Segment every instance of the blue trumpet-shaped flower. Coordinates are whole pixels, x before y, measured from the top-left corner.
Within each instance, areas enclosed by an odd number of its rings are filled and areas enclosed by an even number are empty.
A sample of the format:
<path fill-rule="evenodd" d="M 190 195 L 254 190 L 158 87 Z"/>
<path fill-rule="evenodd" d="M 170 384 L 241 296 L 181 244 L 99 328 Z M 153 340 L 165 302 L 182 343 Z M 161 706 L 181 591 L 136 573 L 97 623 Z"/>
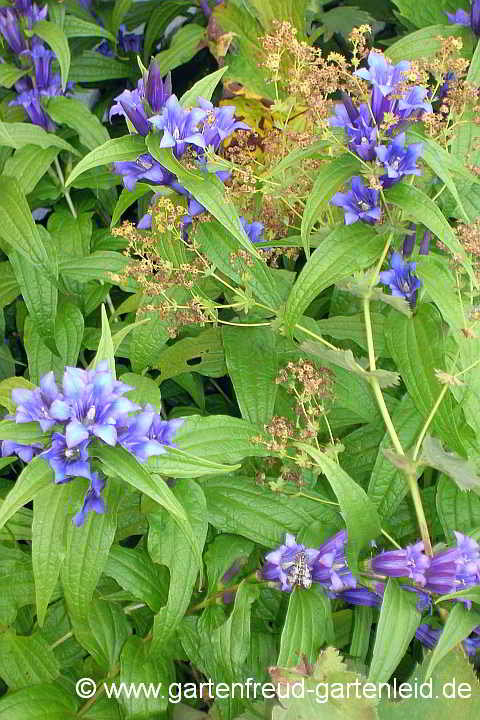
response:
<path fill-rule="evenodd" d="M 188 145 L 192 145 L 198 148 L 205 149 L 205 140 L 202 134 L 198 129 L 199 124 L 204 120 L 207 114 L 206 111 L 199 108 L 194 108 L 187 110 L 181 106 L 176 96 L 172 94 L 166 102 L 162 114 L 153 116 L 150 121 L 156 130 L 163 130 L 163 135 L 160 143 L 160 147 L 165 148 L 169 147 L 173 149 L 174 154 L 178 159 L 183 155 Z"/>
<path fill-rule="evenodd" d="M 318 551 L 306 548 L 305 545 L 297 543 L 294 535 L 286 533 L 285 543 L 276 549 L 266 555 L 266 561 L 262 570 L 262 575 L 265 580 L 269 580 L 278 583 L 281 590 L 287 592 L 291 592 L 296 585 L 306 588 L 310 587 L 312 583 L 312 573 L 313 563 Z"/>
<path fill-rule="evenodd" d="M 256 221 L 250 223 L 242 216 L 240 216 L 240 222 L 246 234 L 251 242 L 255 243 L 259 242 L 263 242 L 264 224 L 260 222 Z"/>
<path fill-rule="evenodd" d="M 145 98 L 150 108 L 153 113 L 159 113 L 165 106 L 168 99 L 172 94 L 171 72 L 163 79 L 159 67 L 155 60 L 152 60 L 147 71 L 144 75 L 143 79 L 143 83 Z"/>
<path fill-rule="evenodd" d="M 90 440 L 85 440 L 72 448 L 68 446 L 65 436 L 55 431 L 52 436 L 52 444 L 50 448 L 39 454 L 45 459 L 53 470 L 55 475 L 54 479 L 55 483 L 63 483 L 68 482 L 74 477 L 84 477 L 88 479 L 92 476 L 87 448 Z"/>
<path fill-rule="evenodd" d="M 349 148 L 364 160 L 370 161 L 375 158 L 374 148 L 377 140 L 377 130 L 373 123 L 372 113 L 366 104 L 361 104 L 358 111 L 354 106 L 350 98 L 344 94 L 343 103 L 335 105 L 335 115 L 329 119 L 330 126 L 343 127 L 350 140 L 349 144 Z"/>
<path fill-rule="evenodd" d="M 164 454 L 166 451 L 164 446 L 157 438 L 152 438 L 150 434 L 155 415 L 155 411 L 146 409 L 134 416 L 125 416 L 118 421 L 117 428 L 117 437 L 118 443 L 135 456 L 139 462 L 145 462 L 149 457 Z M 164 431 L 164 437 L 169 432 Z"/>
<path fill-rule="evenodd" d="M 400 253 L 393 252 L 390 259 L 390 270 L 380 272 L 379 277 L 381 283 L 390 287 L 393 296 L 402 297 L 408 301 L 414 307 L 416 300 L 416 293 L 422 284 L 421 280 L 412 274 L 416 268 L 416 262 L 406 262 L 402 257 Z"/>
<path fill-rule="evenodd" d="M 119 418 L 140 407 L 122 395 L 134 388 L 114 379 L 106 363 L 102 363 L 96 370 L 90 371 L 67 367 L 64 376 L 63 385 L 65 397 L 71 406 L 70 418 L 65 431 L 66 442 L 69 448 L 75 448 L 92 436 L 96 436 L 113 447 L 117 440 L 116 424 Z"/>
<path fill-rule="evenodd" d="M 124 185 L 128 190 L 133 191 L 138 181 L 143 180 L 156 185 L 169 185 L 174 181 L 175 176 L 167 170 L 156 160 L 150 154 L 146 153 L 139 156 L 136 161 L 118 161 L 113 163 L 114 173 L 122 175 Z"/>
<path fill-rule="evenodd" d="M 345 602 L 352 605 L 372 607 L 379 607 L 382 603 L 382 597 L 376 593 L 364 587 L 359 586 L 359 587 L 348 589 L 334 595 L 335 599 L 343 600 Z"/>
<path fill-rule="evenodd" d="M 26 50 L 27 48 L 26 42 L 19 23 L 17 14 L 11 8 L 5 7 L 0 7 L 0 32 L 13 53 L 19 54 Z"/>
<path fill-rule="evenodd" d="M 469 27 L 471 27 L 471 17 L 469 13 L 462 9 L 457 9 L 454 13 L 446 12 L 445 14 L 447 15 L 449 23 Z"/>
<path fill-rule="evenodd" d="M 480 583 L 480 546 L 474 539 L 459 532 L 455 532 L 457 545 L 435 554 L 431 561 L 430 567 L 426 573 L 426 589 L 439 594 L 445 594 L 458 591 Z M 470 601 L 465 601 L 467 605 L 471 605 Z"/>
<path fill-rule="evenodd" d="M 44 432 L 50 430 L 57 422 L 66 421 L 70 417 L 71 409 L 70 405 L 65 401 L 56 384 L 52 370 L 40 379 L 40 387 L 33 390 L 18 388 L 12 390 L 12 398 L 17 407 L 15 417 L 16 423 L 38 422 Z"/>
<path fill-rule="evenodd" d="M 424 147 L 423 143 L 417 143 L 411 144 L 405 147 L 405 133 L 399 133 L 388 146 L 375 146 L 375 152 L 379 164 L 383 164 L 387 173 L 380 178 L 384 188 L 390 187 L 404 175 L 422 175 L 421 171 L 416 165 L 417 159 L 421 156 Z"/>
<path fill-rule="evenodd" d="M 430 558 L 424 554 L 424 545 L 421 540 L 413 545 L 408 545 L 403 549 L 388 551 L 382 553 L 371 560 L 371 568 L 376 574 L 385 575 L 388 577 L 407 577 L 423 587 L 426 583 L 425 573 L 430 565 Z"/>
<path fill-rule="evenodd" d="M 228 106 L 216 107 L 209 101 L 201 97 L 197 97 L 197 105 L 207 113 L 203 122 L 202 133 L 206 147 L 212 147 L 216 151 L 219 147 L 221 143 L 235 131 L 240 129 L 247 130 L 251 128 L 245 123 L 240 121 L 236 121 L 234 115 L 236 110 L 235 106 Z"/>
<path fill-rule="evenodd" d="M 348 225 L 360 220 L 369 223 L 373 223 L 379 220 L 381 216 L 381 210 L 379 206 L 379 191 L 366 187 L 359 176 L 352 177 L 352 189 L 346 193 L 337 192 L 330 201 L 332 205 L 335 205 L 343 208 L 345 213 L 345 224 Z"/>
<path fill-rule="evenodd" d="M 105 503 L 101 493 L 103 492 L 105 485 L 105 480 L 104 476 L 97 472 L 93 472 L 91 478 L 90 486 L 85 495 L 82 509 L 74 516 L 73 521 L 76 526 L 79 527 L 83 525 L 88 512 L 92 511 L 98 514 L 103 514 L 105 511 Z"/>
<path fill-rule="evenodd" d="M 112 116 L 116 114 L 120 114 L 129 119 L 134 127 L 140 135 L 145 136 L 150 132 L 150 127 L 143 103 L 143 82 L 140 80 L 136 89 L 132 91 L 126 89 L 115 98 L 116 102 L 111 108 L 109 114 L 109 120 L 111 121 Z"/>
<path fill-rule="evenodd" d="M 337 594 L 349 589 L 356 589 L 356 580 L 347 566 L 345 555 L 345 544 L 347 540 L 347 534 L 345 530 L 341 530 L 324 543 L 319 547 L 313 564 L 312 575 L 314 581 L 320 583 L 331 593 Z"/>

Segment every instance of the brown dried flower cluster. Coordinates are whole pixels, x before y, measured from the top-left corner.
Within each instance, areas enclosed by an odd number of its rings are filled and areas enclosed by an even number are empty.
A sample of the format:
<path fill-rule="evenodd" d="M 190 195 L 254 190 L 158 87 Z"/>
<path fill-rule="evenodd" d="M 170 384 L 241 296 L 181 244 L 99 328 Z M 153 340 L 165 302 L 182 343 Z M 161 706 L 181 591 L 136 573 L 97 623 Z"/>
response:
<path fill-rule="evenodd" d="M 319 430 L 321 417 L 326 415 L 332 403 L 334 390 L 334 374 L 329 368 L 315 366 L 311 361 L 301 359 L 297 362 L 289 362 L 276 378 L 277 384 L 285 384 L 288 392 L 296 397 L 296 405 L 295 409 L 298 417 L 307 433 L 311 437 L 317 434 Z"/>

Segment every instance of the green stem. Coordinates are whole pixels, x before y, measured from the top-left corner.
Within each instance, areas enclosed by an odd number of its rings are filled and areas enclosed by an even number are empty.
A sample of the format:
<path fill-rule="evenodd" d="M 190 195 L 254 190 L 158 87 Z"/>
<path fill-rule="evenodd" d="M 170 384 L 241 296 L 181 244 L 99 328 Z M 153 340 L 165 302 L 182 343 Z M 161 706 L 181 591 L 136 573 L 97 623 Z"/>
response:
<path fill-rule="evenodd" d="M 338 349 L 333 345 L 320 336 L 304 327 L 297 323 L 295 326 L 297 328 L 308 335 L 309 335 L 318 341 L 324 344 L 331 349 L 337 351 Z"/>
<path fill-rule="evenodd" d="M 425 550 L 428 555 L 432 555 L 432 548 L 427 524 L 419 490 L 415 474 L 407 472 L 407 480 L 409 488 L 413 501 L 419 527 Z M 388 410 L 377 378 L 372 377 L 370 382 L 378 404 L 382 417 L 395 449 L 400 456 L 406 456 L 399 439 Z M 368 297 L 363 299 L 363 304 L 370 369 L 372 372 L 376 370 L 376 365 L 370 311 L 370 301 Z"/>
<path fill-rule="evenodd" d="M 424 424 L 420 433 L 414 450 L 412 458 L 414 462 L 417 459 L 422 443 L 430 425 L 433 420 L 436 413 L 447 391 L 449 386 L 445 384 L 442 389 L 431 411 Z"/>
<path fill-rule="evenodd" d="M 77 218 L 77 214 L 70 195 L 70 191 L 65 187 L 65 179 L 57 156 L 54 161 L 56 170 L 63 194 L 73 217 L 76 219 Z"/>

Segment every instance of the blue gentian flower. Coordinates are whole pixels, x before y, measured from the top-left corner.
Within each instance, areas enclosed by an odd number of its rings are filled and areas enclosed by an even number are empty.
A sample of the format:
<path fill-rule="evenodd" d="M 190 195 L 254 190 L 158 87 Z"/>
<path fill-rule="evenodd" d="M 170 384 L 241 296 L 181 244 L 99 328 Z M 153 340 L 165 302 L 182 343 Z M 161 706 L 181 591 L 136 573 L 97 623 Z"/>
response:
<path fill-rule="evenodd" d="M 423 587 L 426 583 L 425 573 L 430 565 L 430 558 L 424 554 L 424 543 L 420 541 L 412 545 L 408 545 L 403 549 L 388 551 L 384 552 L 373 558 L 370 562 L 371 569 L 377 574 L 384 575 L 388 577 L 407 577 Z"/>
<path fill-rule="evenodd" d="M 150 154 L 146 153 L 139 156 L 136 161 L 119 161 L 113 163 L 114 173 L 122 175 L 124 186 L 131 191 L 135 189 L 137 181 L 144 180 L 152 184 L 159 185 L 169 185 L 174 181 L 175 176 L 167 170 L 157 161 Z"/>
<path fill-rule="evenodd" d="M 462 643 L 464 649 L 468 656 L 472 657 L 476 656 L 480 647 L 480 637 L 474 635 L 470 635 L 470 636 L 464 639 Z"/>
<path fill-rule="evenodd" d="M 127 29 L 125 24 L 120 24 L 117 36 L 117 42 L 120 49 L 125 53 L 139 53 L 142 51 L 144 38 L 143 34 L 129 33 L 126 32 Z"/>
<path fill-rule="evenodd" d="M 105 485 L 105 479 L 103 475 L 97 472 L 92 472 L 91 482 L 88 490 L 85 495 L 82 509 L 74 516 L 73 523 L 78 527 L 83 525 L 88 512 L 93 511 L 99 514 L 103 514 L 105 511 L 105 503 L 101 493 L 103 492 Z"/>
<path fill-rule="evenodd" d="M 419 86 L 415 86 L 404 96 L 398 100 L 395 106 L 395 111 L 402 119 L 409 118 L 414 112 L 418 115 L 424 113 L 432 113 L 433 110 L 431 102 L 425 99 L 428 97 L 429 91 L 425 88 Z"/>
<path fill-rule="evenodd" d="M 135 456 L 139 462 L 143 463 L 151 456 L 161 455 L 166 452 L 165 447 L 157 439 L 153 439 L 149 435 L 155 414 L 154 410 L 144 410 L 134 416 L 125 416 L 118 421 L 117 428 L 117 441 L 121 445 Z"/>
<path fill-rule="evenodd" d="M 94 435 L 109 445 L 114 446 L 117 440 L 116 424 L 119 418 L 140 408 L 123 395 L 134 388 L 114 379 L 106 363 L 101 363 L 96 370 L 89 371 L 67 367 L 64 374 L 63 386 L 65 398 L 71 407 L 69 421 L 66 426 L 65 432 L 66 442 L 69 448 L 75 448 Z"/>
<path fill-rule="evenodd" d="M 56 484 L 68 482 L 74 477 L 84 477 L 90 480 L 92 476 L 87 448 L 90 440 L 85 440 L 72 449 L 67 444 L 66 437 L 60 433 L 54 432 L 52 436 L 52 444 L 50 448 L 40 453 L 40 457 L 43 457 L 54 471 L 54 480 Z"/>
<path fill-rule="evenodd" d="M 165 106 L 166 102 L 172 94 L 171 72 L 169 72 L 166 77 L 162 79 L 161 73 L 158 63 L 152 59 L 148 69 L 143 78 L 144 96 L 150 108 L 153 113 L 159 113 Z"/>
<path fill-rule="evenodd" d="M 478 543 L 472 538 L 459 532 L 455 532 L 457 543 L 456 547 L 449 548 L 438 553 L 432 558 L 430 567 L 426 573 L 426 589 L 439 594 L 445 594 L 458 591 L 480 583 L 480 548 Z M 471 601 L 463 600 L 467 606 L 471 607 Z"/>
<path fill-rule="evenodd" d="M 409 302 L 411 306 L 414 306 L 416 301 L 416 292 L 421 286 L 423 282 L 412 273 L 416 270 L 416 262 L 405 262 L 399 252 L 393 252 L 390 259 L 390 270 L 380 272 L 379 277 L 381 283 L 390 287 L 393 296 L 405 298 Z"/>
<path fill-rule="evenodd" d="M 266 561 L 262 569 L 262 575 L 265 580 L 269 580 L 278 583 L 281 590 L 287 592 L 291 592 L 297 584 L 305 588 L 310 587 L 312 580 L 312 575 L 313 563 L 318 551 L 306 548 L 305 545 L 296 543 L 295 536 L 287 533 L 285 539 L 285 543 L 273 551 L 267 554 L 265 559 Z"/>
<path fill-rule="evenodd" d="M 119 114 L 129 119 L 132 124 L 139 134 L 143 136 L 147 136 L 151 129 L 148 120 L 143 102 L 144 95 L 143 92 L 143 81 L 139 80 L 137 88 L 132 91 L 125 89 L 119 95 L 114 98 L 116 102 L 111 108 L 109 114 L 109 121 L 111 121 L 112 115 Z"/>
<path fill-rule="evenodd" d="M 352 605 L 372 607 L 379 607 L 382 603 L 382 597 L 367 588 L 359 586 L 355 588 L 351 588 L 335 594 L 333 598 L 342 600 L 347 603 Z"/>
<path fill-rule="evenodd" d="M 6 457 L 14 455 L 17 455 L 23 462 L 28 463 L 43 450 L 43 446 L 38 443 L 33 443 L 29 445 L 25 445 L 14 442 L 14 441 L 5 440 L 1 442 L 1 456 Z"/>
<path fill-rule="evenodd" d="M 25 38 L 20 27 L 17 14 L 11 8 L 5 7 L 0 7 L 0 31 L 13 53 L 19 54 L 27 49 Z"/>
<path fill-rule="evenodd" d="M 202 133 L 206 147 L 213 147 L 214 151 L 218 150 L 221 143 L 235 131 L 239 129 L 248 130 L 251 128 L 245 123 L 240 121 L 236 121 L 234 115 L 236 110 L 235 106 L 228 106 L 216 107 L 209 101 L 201 97 L 197 97 L 197 105 L 207 113 L 203 122 Z"/>
<path fill-rule="evenodd" d="M 329 593 L 334 593 L 332 597 L 348 589 L 355 589 L 357 584 L 356 580 L 347 566 L 345 555 L 345 546 L 347 539 L 347 534 L 346 530 L 341 530 L 320 546 L 317 550 L 317 554 L 314 560 L 312 571 L 312 577 L 314 581 L 323 585 Z"/>
<path fill-rule="evenodd" d="M 420 244 L 419 253 L 421 255 L 428 255 L 429 251 L 429 245 L 431 237 L 431 232 L 427 230 L 424 234 L 423 238 Z"/>
<path fill-rule="evenodd" d="M 442 632 L 442 628 L 434 628 L 426 623 L 421 623 L 417 629 L 415 635 L 418 640 L 425 646 L 430 649 L 434 648 Z"/>
<path fill-rule="evenodd" d="M 163 130 L 163 135 L 160 144 L 161 148 L 172 147 L 175 157 L 179 158 L 183 155 L 188 145 L 192 145 L 198 148 L 205 150 L 205 140 L 202 134 L 198 130 L 198 125 L 206 118 L 207 112 L 199 108 L 194 108 L 187 110 L 182 107 L 175 95 L 171 95 L 166 102 L 162 114 L 153 116 L 150 121 L 156 130 Z"/>
<path fill-rule="evenodd" d="M 374 223 L 380 219 L 381 215 L 381 210 L 379 206 L 379 191 L 365 186 L 360 176 L 354 176 L 352 179 L 352 189 L 346 193 L 337 192 L 332 198 L 330 203 L 343 208 L 345 213 L 345 224 L 348 225 L 360 220 L 369 223 Z"/>
<path fill-rule="evenodd" d="M 239 217 L 243 229 L 251 242 L 255 243 L 259 242 L 263 242 L 264 224 L 260 222 L 256 221 L 249 223 L 247 221 L 243 216 Z"/>
<path fill-rule="evenodd" d="M 9 102 L 9 106 L 16 106 L 21 105 L 24 109 L 32 123 L 38 125 L 47 131 L 54 131 L 56 127 L 43 108 L 40 101 L 41 95 L 36 89 L 24 91 L 17 95 L 17 97 Z"/>
<path fill-rule="evenodd" d="M 151 230 L 152 228 L 152 216 L 151 212 L 146 212 L 142 217 L 137 224 L 137 229 L 147 230 Z"/>
<path fill-rule="evenodd" d="M 45 47 L 43 43 L 39 41 L 35 41 L 31 50 L 25 50 L 23 54 L 29 55 L 33 60 L 35 75 L 35 86 L 37 90 L 47 90 L 52 83 L 51 63 L 55 57 L 55 53 Z"/>
<path fill-rule="evenodd" d="M 155 412 L 149 429 L 146 436 L 164 446 L 173 447 L 177 447 L 173 440 L 177 430 L 184 424 L 184 418 L 178 418 L 170 420 L 163 420 L 160 414 Z M 145 409 L 149 411 L 154 410 L 151 406 L 147 404 Z"/>
<path fill-rule="evenodd" d="M 423 143 L 414 143 L 405 147 L 405 133 L 399 133 L 388 146 L 375 146 L 375 152 L 379 164 L 383 164 L 387 172 L 380 179 L 384 188 L 388 188 L 405 175 L 422 175 L 421 171 L 416 165 L 417 159 L 421 156 L 424 147 Z"/>
<path fill-rule="evenodd" d="M 374 148 L 377 138 L 377 129 L 373 125 L 372 113 L 366 104 L 361 104 L 358 110 L 356 109 L 348 96 L 344 95 L 343 104 L 337 104 L 335 107 L 335 115 L 328 119 L 330 126 L 343 127 L 345 131 L 350 139 L 349 148 L 365 161 L 372 161 L 375 157 Z"/>
<path fill-rule="evenodd" d="M 457 9 L 455 13 L 451 13 L 447 12 L 445 14 L 447 15 L 449 23 L 469 27 L 471 27 L 471 15 L 462 9 Z"/>
<path fill-rule="evenodd" d="M 52 370 L 41 378 L 40 387 L 33 390 L 29 390 L 18 388 L 12 390 L 12 399 L 16 406 L 15 419 L 17 423 L 39 422 L 41 428 L 45 433 L 49 430 L 58 422 L 65 421 L 70 417 L 71 409 L 70 405 L 64 400 L 63 395 L 59 392 Z"/>
<path fill-rule="evenodd" d="M 368 59 L 368 69 L 364 68 L 355 71 L 353 74 L 369 82 L 373 85 L 372 99 L 371 102 L 372 111 L 378 124 L 385 113 L 390 110 L 390 107 L 385 105 L 385 99 L 396 90 L 397 86 L 405 79 L 405 74 L 410 68 L 410 62 L 406 61 L 402 61 L 396 65 L 391 64 L 383 55 L 372 50 L 369 54 Z"/>
<path fill-rule="evenodd" d="M 212 10 L 209 6 L 209 4 L 208 0 L 200 0 L 199 4 L 204 14 L 207 19 L 212 15 Z M 223 0 L 214 0 L 214 5 L 219 5 L 223 3 Z"/>
<path fill-rule="evenodd" d="M 405 236 L 404 240 L 402 253 L 404 258 L 409 257 L 412 253 L 415 246 L 416 238 L 416 223 L 410 223 L 409 232 Z"/>
<path fill-rule="evenodd" d="M 473 0 L 471 8 L 470 17 L 470 24 L 473 31 L 475 35 L 480 36 L 480 0 Z"/>

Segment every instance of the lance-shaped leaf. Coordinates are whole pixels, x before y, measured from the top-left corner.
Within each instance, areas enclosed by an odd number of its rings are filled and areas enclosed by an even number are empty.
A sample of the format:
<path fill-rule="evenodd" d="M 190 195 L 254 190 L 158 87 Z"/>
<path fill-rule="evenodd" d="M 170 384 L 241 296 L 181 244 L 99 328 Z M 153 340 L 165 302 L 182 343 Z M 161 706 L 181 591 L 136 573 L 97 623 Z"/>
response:
<path fill-rule="evenodd" d="M 471 460 L 466 460 L 453 452 L 447 452 L 443 449 L 441 441 L 434 437 L 427 435 L 423 441 L 422 450 L 420 461 L 427 465 L 436 469 L 450 476 L 462 490 L 472 490 L 480 494 L 480 478 L 477 474 L 475 466 Z"/>
<path fill-rule="evenodd" d="M 145 152 L 145 138 L 139 135 L 129 135 L 109 140 L 101 146 L 94 149 L 79 162 L 73 169 L 66 182 L 66 186 L 71 185 L 76 178 L 80 176 L 83 172 L 92 168 L 118 161 L 130 161 L 135 160 L 141 154 Z"/>

